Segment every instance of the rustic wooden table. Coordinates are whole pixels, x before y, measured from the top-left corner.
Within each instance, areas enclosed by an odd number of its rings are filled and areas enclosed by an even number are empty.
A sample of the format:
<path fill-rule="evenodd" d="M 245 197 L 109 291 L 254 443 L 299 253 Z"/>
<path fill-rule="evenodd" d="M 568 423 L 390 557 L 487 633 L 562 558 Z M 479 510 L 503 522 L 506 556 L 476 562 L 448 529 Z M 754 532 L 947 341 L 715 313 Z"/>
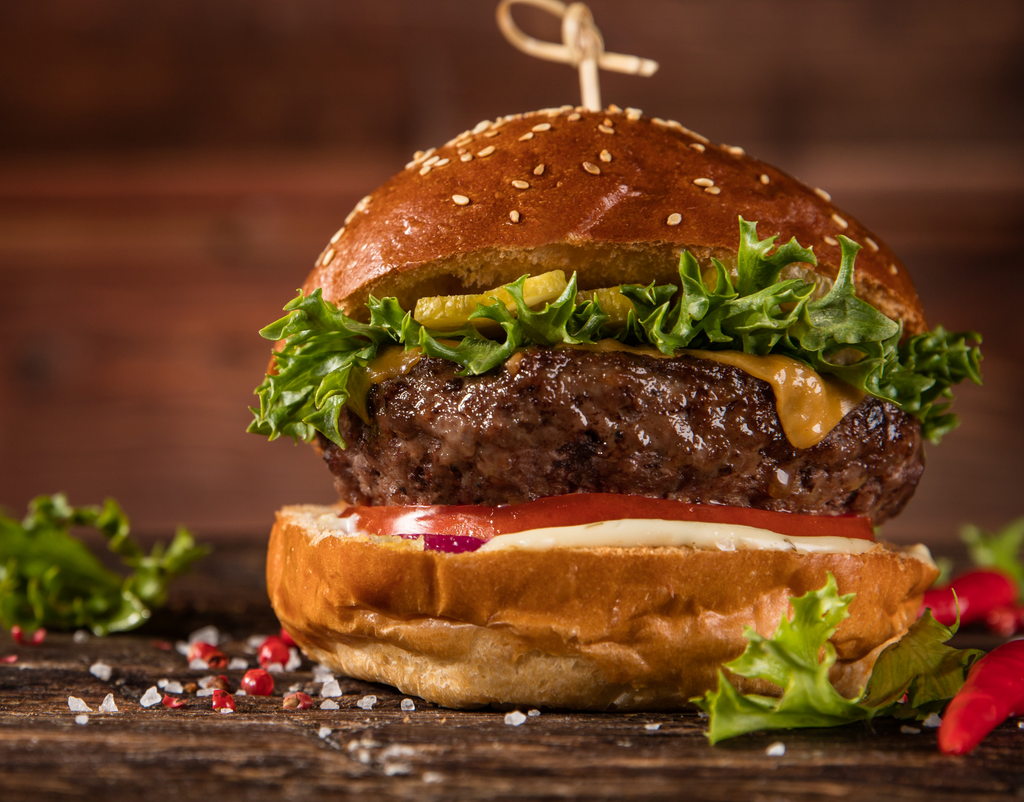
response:
<path fill-rule="evenodd" d="M 70 633 L 53 633 L 41 647 L 17 647 L 6 633 L 0 635 L 0 656 L 17 653 L 17 662 L 0 666 L 0 799 L 9 800 L 56 798 L 310 799 L 325 796 L 382 799 L 616 799 L 805 800 L 825 798 L 952 799 L 984 800 L 1024 795 L 1024 733 L 1014 720 L 1002 726 L 969 757 L 951 759 L 937 753 L 934 729 L 906 734 L 894 719 L 836 729 L 765 733 L 709 747 L 699 714 L 584 714 L 545 710 L 516 727 L 506 723 L 503 711 L 452 711 L 415 699 L 415 711 L 401 710 L 402 695 L 387 687 L 340 678 L 339 710 L 322 710 L 310 663 L 279 677 L 272 697 L 239 697 L 233 715 L 212 711 L 210 698 L 191 696 L 183 708 L 140 707 L 140 697 L 161 679 L 194 682 L 211 672 L 189 670 L 184 657 L 168 646 L 202 625 L 213 624 L 229 637 L 225 652 L 255 662 L 244 643 L 251 635 L 275 631 L 276 623 L 263 591 L 261 544 L 224 544 L 175 586 L 170 605 L 137 633 L 76 642 Z M 107 693 L 113 694 L 119 713 L 91 713 L 86 724 L 78 724 L 67 697 L 78 696 L 96 710 Z M 282 709 L 282 696 L 292 686 L 312 693 L 317 706 L 303 711 Z M 112 666 L 110 680 L 102 681 L 88 671 L 97 661 Z M 779 740 L 786 745 L 784 756 L 768 756 L 766 748 Z M 378 697 L 373 709 L 359 709 L 357 702 L 368 694 Z M 224 671 L 235 689 L 243 671 Z"/>

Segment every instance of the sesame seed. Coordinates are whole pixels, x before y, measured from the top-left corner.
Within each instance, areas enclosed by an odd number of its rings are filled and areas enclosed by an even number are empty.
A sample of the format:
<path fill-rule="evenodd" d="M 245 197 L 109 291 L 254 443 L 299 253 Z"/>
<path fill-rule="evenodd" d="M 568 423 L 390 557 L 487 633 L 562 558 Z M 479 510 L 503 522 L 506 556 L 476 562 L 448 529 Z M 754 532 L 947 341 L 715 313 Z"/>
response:
<path fill-rule="evenodd" d="M 664 127 L 667 126 L 667 122 L 663 119 L 659 117 L 654 117 L 651 121 L 653 124 Z"/>
<path fill-rule="evenodd" d="M 878 244 L 870 237 L 866 237 L 865 240 L 868 245 L 872 250 L 874 252 L 878 252 L 879 248 Z"/>
<path fill-rule="evenodd" d="M 347 226 L 354 218 L 358 212 L 358 209 L 354 208 L 346 217 L 344 221 L 344 225 Z"/>
<path fill-rule="evenodd" d="M 848 222 L 843 218 L 836 213 L 833 213 L 831 217 L 834 222 L 841 228 L 845 230 L 848 226 Z"/>
<path fill-rule="evenodd" d="M 745 155 L 745 150 L 741 147 L 737 146 L 721 145 L 724 150 L 732 155 L 739 156 Z"/>
<path fill-rule="evenodd" d="M 528 132 L 519 137 L 519 141 L 526 141 L 531 139 L 535 136 L 532 132 Z"/>
<path fill-rule="evenodd" d="M 830 193 L 820 188 L 813 188 L 815 193 L 826 201 L 831 202 L 832 199 Z"/>
<path fill-rule="evenodd" d="M 469 153 L 463 153 L 460 157 L 460 161 L 464 162 L 468 162 L 473 159 L 473 155 Z"/>
<path fill-rule="evenodd" d="M 612 156 L 609 151 L 605 149 L 600 152 L 599 156 L 601 161 L 606 163 L 612 161 Z"/>
<path fill-rule="evenodd" d="M 518 223 L 520 220 L 520 214 L 517 210 L 512 210 L 509 214 L 510 219 L 512 223 Z"/>
<path fill-rule="evenodd" d="M 897 275 L 898 271 L 898 269 L 895 263 L 891 263 L 889 267 L 889 271 L 893 276 Z"/>
<path fill-rule="evenodd" d="M 824 241 L 828 244 L 832 246 L 838 246 L 839 242 L 835 239 L 830 236 L 825 236 Z"/>
<path fill-rule="evenodd" d="M 628 120 L 634 121 L 639 120 L 642 116 L 642 110 L 635 108 L 629 108 L 625 109 L 626 116 Z"/>
<path fill-rule="evenodd" d="M 606 117 L 602 123 L 606 126 L 611 127 L 614 125 L 613 121 L 609 118 Z"/>
<path fill-rule="evenodd" d="M 345 230 L 345 226 L 342 226 L 331 238 L 329 242 L 333 245 L 340 239 Z"/>
<path fill-rule="evenodd" d="M 765 185 L 769 184 L 770 182 L 770 177 L 766 174 L 761 174 L 760 177 L 760 182 Z"/>
<path fill-rule="evenodd" d="M 335 254 L 335 249 L 332 247 L 327 250 L 322 259 L 321 262 L 322 265 L 327 265 L 333 258 Z"/>
<path fill-rule="evenodd" d="M 550 130 L 552 127 L 550 123 L 541 123 L 532 127 L 532 132 L 544 132 Z"/>
<path fill-rule="evenodd" d="M 694 180 L 693 183 L 698 186 L 703 187 L 710 187 L 714 186 L 714 181 L 711 179 L 702 177 Z"/>
<path fill-rule="evenodd" d="M 483 135 L 487 138 L 492 138 L 500 134 L 500 131 L 494 130 L 492 130 L 487 132 Z"/>
<path fill-rule="evenodd" d="M 459 194 L 452 195 L 452 200 L 456 205 L 463 206 L 470 204 L 470 200 L 467 196 Z"/>
<path fill-rule="evenodd" d="M 490 155 L 495 152 L 496 148 L 493 146 L 488 146 L 483 149 L 477 153 L 477 156 L 482 157 L 486 157 Z"/>
<path fill-rule="evenodd" d="M 457 150 L 457 154 L 461 156 L 463 154 L 467 152 L 467 148 L 463 147 L 458 147 Z"/>
<path fill-rule="evenodd" d="M 432 168 L 429 164 L 425 166 L 423 166 L 419 172 L 419 175 L 424 176 L 431 172 Z"/>
<path fill-rule="evenodd" d="M 527 189 L 530 187 L 529 183 L 523 180 L 516 179 L 511 181 L 511 185 L 516 188 L 522 190 Z"/>
<path fill-rule="evenodd" d="M 435 168 L 442 167 L 450 163 L 450 161 L 447 157 L 438 161 L 433 165 Z"/>
<path fill-rule="evenodd" d="M 414 160 L 409 162 L 405 164 L 405 169 L 407 169 L 411 168 L 415 166 L 417 162 Z"/>
<path fill-rule="evenodd" d="M 607 134 L 614 134 L 614 129 L 606 125 L 600 125 L 596 128 L 600 131 Z"/>
<path fill-rule="evenodd" d="M 581 114 L 577 112 L 574 112 L 567 117 L 567 121 L 577 121 L 581 119 Z"/>
<path fill-rule="evenodd" d="M 417 150 L 413 155 L 413 160 L 416 161 L 421 159 L 425 157 L 425 152 L 421 150 Z"/>
<path fill-rule="evenodd" d="M 615 104 L 611 104 L 607 107 L 606 112 L 616 114 L 622 112 L 622 109 Z"/>
<path fill-rule="evenodd" d="M 545 164 L 539 164 L 533 169 L 533 174 L 539 176 L 543 174 L 545 170 Z"/>
<path fill-rule="evenodd" d="M 686 130 L 682 124 L 675 120 L 667 120 L 667 126 L 673 130 L 677 130 L 681 132 L 685 132 Z"/>
<path fill-rule="evenodd" d="M 709 187 L 705 187 L 704 191 L 709 194 L 714 195 L 720 194 L 721 188 L 714 186 Z"/>
<path fill-rule="evenodd" d="M 705 152 L 706 149 L 704 145 L 699 143 L 690 143 L 689 147 L 701 153 Z"/>
<path fill-rule="evenodd" d="M 423 162 L 424 166 L 431 166 L 440 160 L 440 156 L 435 155 Z"/>
<path fill-rule="evenodd" d="M 672 213 L 666 220 L 667 225 L 672 226 L 678 226 L 681 222 L 682 218 L 681 214 L 677 213 Z"/>
<path fill-rule="evenodd" d="M 481 133 L 491 127 L 491 122 L 488 120 L 483 120 L 476 125 L 472 130 L 472 134 L 477 134 Z"/>
<path fill-rule="evenodd" d="M 421 158 L 426 158 L 431 156 L 436 150 L 437 149 L 432 147 L 422 153 Z"/>
<path fill-rule="evenodd" d="M 584 161 L 582 164 L 583 169 L 589 173 L 595 175 L 601 174 L 600 168 L 596 165 L 588 161 Z"/>

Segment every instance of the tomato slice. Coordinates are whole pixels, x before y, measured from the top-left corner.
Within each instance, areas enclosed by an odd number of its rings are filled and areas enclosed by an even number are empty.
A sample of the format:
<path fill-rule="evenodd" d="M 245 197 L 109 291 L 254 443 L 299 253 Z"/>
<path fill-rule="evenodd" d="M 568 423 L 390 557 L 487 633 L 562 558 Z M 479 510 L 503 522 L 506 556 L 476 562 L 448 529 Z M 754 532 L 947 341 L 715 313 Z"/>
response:
<path fill-rule="evenodd" d="M 809 537 L 822 536 L 874 540 L 873 529 L 869 518 L 857 516 L 822 516 L 769 511 L 750 508 L 694 504 L 665 499 L 619 494 L 570 494 L 545 498 L 517 505 L 489 506 L 413 506 L 347 507 L 339 516 L 356 518 L 359 529 L 381 535 L 413 537 L 428 535 L 488 540 L 495 536 L 542 528 L 571 526 L 626 519 L 649 519 L 673 521 L 690 521 L 756 527 L 789 536 Z"/>

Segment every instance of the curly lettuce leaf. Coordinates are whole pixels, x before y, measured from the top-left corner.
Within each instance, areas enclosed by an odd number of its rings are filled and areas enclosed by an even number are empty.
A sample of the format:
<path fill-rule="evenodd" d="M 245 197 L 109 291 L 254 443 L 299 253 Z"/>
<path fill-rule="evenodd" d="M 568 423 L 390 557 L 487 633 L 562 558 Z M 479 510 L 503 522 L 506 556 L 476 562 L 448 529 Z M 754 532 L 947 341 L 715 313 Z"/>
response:
<path fill-rule="evenodd" d="M 465 326 L 454 332 L 431 331 L 420 324 L 392 298 L 368 300 L 370 323 L 357 323 L 322 298 L 320 290 L 294 299 L 285 307 L 286 316 L 260 331 L 265 338 L 283 343 L 275 352 L 275 368 L 256 391 L 260 403 L 248 430 L 275 439 L 283 435 L 310 442 L 319 433 L 344 448 L 337 420 L 343 406 L 365 416 L 366 367 L 384 345 L 402 345 L 458 364 L 460 375 L 478 375 L 497 368 L 519 347 L 589 344 L 608 337 L 635 345 L 652 345 L 669 356 L 684 348 L 737 350 L 756 355 L 779 354 L 801 360 L 820 373 L 835 375 L 866 393 L 893 402 L 920 420 L 924 436 L 935 443 L 958 423 L 949 409 L 950 387 L 966 379 L 980 383 L 980 337 L 972 332 L 950 334 L 940 327 L 901 343 L 901 326 L 856 297 L 853 278 L 858 245 L 841 236 L 842 261 L 835 283 L 821 299 L 813 300 L 815 285 L 799 279 L 780 279 L 783 269 L 792 264 L 816 264 L 814 253 L 792 241 L 775 248 L 775 237 L 758 240 L 755 223 L 739 219 L 740 237 L 735 284 L 724 264 L 713 258 L 714 280 L 706 280 L 696 259 L 688 251 L 681 254 L 678 285 L 623 285 L 619 291 L 633 304 L 624 327 L 612 330 L 598 300 L 577 301 L 575 275 L 559 297 L 539 310 L 529 309 L 523 298 L 525 276 L 505 287 L 516 306 L 512 313 L 500 302 L 480 303 Z"/>
<path fill-rule="evenodd" d="M 36 497 L 30 504 L 27 516 L 21 523 L 0 514 L 0 625 L 7 628 L 17 624 L 31 631 L 42 626 L 57 629 L 86 627 L 99 635 L 136 628 L 150 617 L 152 610 L 166 603 L 168 583 L 210 549 L 197 545 L 189 532 L 181 527 L 167 548 L 158 542 L 147 556 L 129 535 L 129 521 L 115 501 L 108 499 L 103 506 L 72 507 L 62 494 Z M 132 571 L 125 578 L 104 568 L 84 544 L 69 533 L 71 527 L 92 527 L 107 539 L 109 549 Z"/>
<path fill-rule="evenodd" d="M 709 715 L 708 739 L 713 743 L 755 731 L 807 727 L 832 727 L 885 715 L 923 718 L 939 709 L 962 687 L 969 666 L 981 653 L 976 650 L 959 651 L 944 645 L 957 628 L 939 625 L 928 613 L 916 622 L 901 640 L 887 648 L 878 658 L 866 689 L 855 699 L 846 699 L 833 688 L 827 674 L 836 661 L 836 652 L 829 640 L 848 613 L 854 594 L 840 595 L 832 573 L 823 588 L 792 599 L 793 617 L 783 616 L 775 633 L 769 639 L 748 628 L 744 633 L 749 643 L 743 654 L 720 670 L 718 688 L 693 701 Z M 783 692 L 781 698 L 739 693 L 729 680 L 729 675 L 769 681 Z"/>

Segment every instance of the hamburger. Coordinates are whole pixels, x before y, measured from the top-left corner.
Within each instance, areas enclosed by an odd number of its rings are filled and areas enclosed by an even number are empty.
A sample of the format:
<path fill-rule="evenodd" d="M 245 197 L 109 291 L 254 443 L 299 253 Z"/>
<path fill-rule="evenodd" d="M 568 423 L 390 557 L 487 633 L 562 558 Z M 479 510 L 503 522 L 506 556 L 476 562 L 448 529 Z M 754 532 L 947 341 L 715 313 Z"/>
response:
<path fill-rule="evenodd" d="M 796 596 L 825 585 L 829 574 L 856 599 L 831 640 L 838 656 L 829 678 L 848 697 L 862 689 L 879 652 L 907 632 L 937 571 L 925 547 L 898 548 L 874 541 L 874 528 L 903 510 L 922 474 L 924 441 L 936 441 L 957 424 L 948 407 L 951 386 L 967 377 L 979 381 L 977 335 L 929 329 L 911 278 L 885 243 L 818 191 L 731 146 L 715 144 L 679 124 L 611 106 L 601 113 L 568 106 L 485 121 L 437 149 L 417 153 L 404 170 L 359 202 L 331 239 L 285 316 L 260 332 L 277 343 L 250 430 L 273 439 L 284 434 L 313 444 L 333 474 L 339 504 L 281 509 L 271 535 L 266 575 L 277 617 L 309 656 L 348 676 L 375 681 L 450 707 L 526 705 L 598 710 L 674 709 L 716 686 L 719 668 L 743 652 L 745 627 L 770 636 Z M 738 679 L 739 690 L 778 694 L 769 682 Z"/>

